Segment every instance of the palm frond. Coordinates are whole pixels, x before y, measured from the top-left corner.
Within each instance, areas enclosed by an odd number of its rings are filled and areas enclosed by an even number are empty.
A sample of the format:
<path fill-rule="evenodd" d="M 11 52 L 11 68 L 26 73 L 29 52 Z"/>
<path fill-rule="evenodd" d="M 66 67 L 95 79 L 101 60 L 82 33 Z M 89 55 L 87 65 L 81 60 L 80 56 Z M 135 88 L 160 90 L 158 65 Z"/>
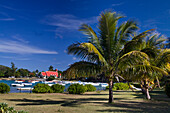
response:
<path fill-rule="evenodd" d="M 158 55 L 155 61 L 154 61 L 156 64 L 156 66 L 167 69 L 168 70 L 170 70 L 168 66 L 168 63 L 170 63 L 170 49 L 165 49 L 161 51 Z"/>
<path fill-rule="evenodd" d="M 101 67 L 98 65 L 94 63 L 83 61 L 79 61 L 81 62 L 75 62 L 75 63 L 70 65 L 70 67 L 66 70 L 65 74 L 69 77 L 81 77 L 85 76 L 83 77 L 93 76 L 98 74 L 101 73 Z"/>
<path fill-rule="evenodd" d="M 130 35 L 132 35 L 134 32 L 135 31 L 138 29 L 137 24 L 135 21 L 130 20 L 126 22 L 121 26 L 119 27 L 122 27 L 120 31 L 119 29 L 121 28 L 118 28 L 118 29 L 120 33 L 119 39 L 119 43 L 125 44 L 129 39 Z"/>
<path fill-rule="evenodd" d="M 143 52 L 147 54 L 150 58 L 155 58 L 156 57 L 158 52 L 160 52 L 155 48 L 151 48 L 147 47 L 149 48 L 145 48 L 140 51 Z"/>
<path fill-rule="evenodd" d="M 102 48 L 104 48 L 103 51 L 106 59 L 111 59 L 112 50 L 114 49 L 113 45 L 115 44 L 114 41 L 115 32 L 117 27 L 116 28 L 118 20 L 124 16 L 121 16 L 117 14 L 115 13 L 117 12 L 111 12 L 107 11 L 107 12 L 102 13 L 99 19 L 99 24 L 98 29 L 99 27 L 100 40 Z"/>
<path fill-rule="evenodd" d="M 125 54 L 120 58 L 119 59 L 118 64 L 118 68 L 122 70 L 128 68 L 129 68 L 135 65 L 140 64 L 149 64 L 149 58 L 147 54 L 143 52 L 137 51 L 132 51 L 130 52 L 129 52 Z"/>
<path fill-rule="evenodd" d="M 140 70 L 143 74 L 144 72 L 144 76 L 148 76 L 151 75 L 151 76 L 155 75 L 156 78 L 156 76 L 159 77 L 163 75 L 168 75 L 168 73 L 164 70 L 158 67 L 150 65 L 136 65 L 135 68 L 139 68 L 139 72 Z"/>
<path fill-rule="evenodd" d="M 93 44 L 103 53 L 103 51 L 100 45 L 100 42 L 96 34 L 92 28 L 90 28 L 92 27 L 86 24 L 82 24 L 80 28 L 79 27 L 79 31 L 82 31 L 84 35 L 85 34 L 88 38 L 89 42 Z"/>
<path fill-rule="evenodd" d="M 144 32 L 143 32 L 138 35 L 134 37 L 133 38 L 133 39 L 128 42 L 124 45 L 124 48 L 122 52 L 124 52 L 122 54 L 135 50 L 141 50 L 142 47 L 145 46 L 145 42 L 143 43 L 144 38 L 147 38 L 145 37 L 152 33 L 155 29 L 151 29 L 149 30 L 148 30 Z"/>
<path fill-rule="evenodd" d="M 76 55 L 78 57 L 82 59 L 86 59 L 90 61 L 96 62 L 100 62 L 106 66 L 108 65 L 105 59 L 102 55 L 94 45 L 90 43 L 76 43 L 78 44 L 73 44 L 69 46 L 67 52 L 68 50 L 68 54 Z"/>
<path fill-rule="evenodd" d="M 90 43 L 82 43 L 81 42 L 80 47 L 82 47 L 88 50 L 88 53 L 93 53 L 97 55 L 100 61 L 100 62 L 104 63 L 105 66 L 109 66 L 108 65 L 105 59 L 102 55 L 94 45 Z"/>

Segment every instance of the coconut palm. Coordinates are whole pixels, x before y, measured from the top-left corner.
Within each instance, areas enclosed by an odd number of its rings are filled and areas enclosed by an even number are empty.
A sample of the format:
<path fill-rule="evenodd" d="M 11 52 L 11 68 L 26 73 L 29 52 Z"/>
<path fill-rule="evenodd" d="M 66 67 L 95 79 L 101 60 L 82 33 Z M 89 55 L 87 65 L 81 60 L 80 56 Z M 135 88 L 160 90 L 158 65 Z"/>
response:
<path fill-rule="evenodd" d="M 137 81 L 137 80 L 141 82 L 141 86 L 143 94 L 145 94 L 147 99 L 151 99 L 150 95 L 149 94 L 149 87 L 151 83 L 154 84 L 155 79 L 159 84 L 159 77 L 160 79 L 163 75 L 167 75 L 168 73 L 166 72 L 170 71 L 170 68 L 168 67 L 170 62 L 170 49 L 163 49 L 165 45 L 165 43 L 164 43 L 166 40 L 164 36 L 160 36 L 157 34 L 153 34 L 155 35 L 152 35 L 147 38 L 138 38 L 138 41 L 135 42 L 139 42 L 141 43 L 134 43 L 134 42 L 130 41 L 130 42 L 125 44 L 125 47 L 123 51 L 125 53 L 129 51 L 136 50 L 141 51 L 145 53 L 149 56 L 149 60 L 144 64 L 137 64 L 136 66 L 127 68 L 123 71 L 121 73 L 125 78 L 130 80 Z M 140 35 L 136 36 L 134 37 L 140 37 L 138 36 Z M 132 47 L 132 42 L 133 44 L 133 46 Z"/>
<path fill-rule="evenodd" d="M 142 63 L 143 61 L 148 59 L 148 55 L 143 52 L 139 51 L 131 51 L 124 54 L 122 54 L 122 50 L 123 50 L 125 44 L 131 40 L 131 35 L 138 29 L 137 24 L 133 21 L 128 20 L 128 21 L 122 23 L 122 24 L 118 25 L 118 20 L 124 17 L 114 12 L 107 11 L 102 13 L 101 14 L 99 20 L 98 28 L 98 32 L 97 33 L 88 25 L 84 24 L 80 27 L 80 31 L 82 31 L 88 38 L 87 42 L 79 43 L 75 43 L 69 46 L 67 52 L 68 50 L 68 54 L 76 55 L 78 57 L 82 59 L 82 61 L 73 64 L 69 66 L 71 67 L 66 70 L 67 76 L 90 76 L 99 74 L 104 73 L 104 75 L 108 78 L 109 86 L 109 103 L 113 102 L 113 93 L 112 89 L 113 85 L 113 78 L 116 76 L 120 76 L 119 74 L 120 70 L 119 65 L 122 65 L 125 61 L 127 62 L 129 66 L 131 66 L 135 63 L 141 62 Z M 139 37 L 143 37 L 145 36 L 153 30 L 149 30 L 139 35 L 141 36 Z"/>

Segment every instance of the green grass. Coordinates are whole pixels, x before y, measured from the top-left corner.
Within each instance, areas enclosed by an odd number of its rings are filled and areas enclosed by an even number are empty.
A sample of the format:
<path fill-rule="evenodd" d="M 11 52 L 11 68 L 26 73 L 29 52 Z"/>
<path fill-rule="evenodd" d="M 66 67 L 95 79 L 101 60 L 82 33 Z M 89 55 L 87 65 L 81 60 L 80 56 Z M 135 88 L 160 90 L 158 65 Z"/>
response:
<path fill-rule="evenodd" d="M 114 91 L 114 103 L 110 104 L 108 104 L 108 91 L 94 92 L 90 92 L 86 93 L 83 95 L 60 94 L 40 94 L 18 93 L 4 94 L 0 94 L 0 103 L 5 102 L 9 104 L 9 106 L 14 106 L 16 110 L 24 110 L 29 112 L 30 113 L 80 113 L 84 113 L 105 112 L 149 112 L 147 113 L 154 112 L 170 112 L 170 98 L 167 97 L 163 91 L 158 90 L 151 92 L 151 97 L 152 95 L 153 99 L 149 101 L 145 99 L 144 99 L 143 95 L 139 92 L 125 91 Z"/>

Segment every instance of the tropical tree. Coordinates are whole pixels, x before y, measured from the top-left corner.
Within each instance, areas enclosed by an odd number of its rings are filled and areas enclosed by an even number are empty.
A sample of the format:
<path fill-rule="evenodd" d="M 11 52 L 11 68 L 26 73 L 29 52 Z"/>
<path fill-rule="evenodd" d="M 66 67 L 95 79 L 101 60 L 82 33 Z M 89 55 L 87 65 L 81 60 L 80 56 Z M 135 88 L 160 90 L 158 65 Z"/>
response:
<path fill-rule="evenodd" d="M 38 74 L 39 72 L 38 68 L 37 70 L 36 68 L 35 73 Z"/>
<path fill-rule="evenodd" d="M 53 66 L 51 65 L 50 64 L 49 71 L 53 71 Z"/>
<path fill-rule="evenodd" d="M 11 64 L 11 68 L 12 74 L 14 77 L 17 69 L 18 68 L 16 68 L 14 63 L 12 61 Z"/>
<path fill-rule="evenodd" d="M 28 76 L 30 72 L 28 69 L 26 69 L 20 68 L 21 69 L 18 69 L 19 74 L 20 72 L 20 76 L 24 77 L 28 77 Z"/>
<path fill-rule="evenodd" d="M 1 77 L 5 76 L 3 72 L 0 71 L 0 77 Z"/>
<path fill-rule="evenodd" d="M 124 47 L 123 53 L 124 53 L 135 50 L 141 51 L 145 53 L 149 56 L 149 58 L 146 62 L 145 60 L 145 64 L 141 64 L 139 63 L 132 67 L 124 67 L 127 68 L 120 73 L 128 80 L 136 81 L 140 81 L 143 94 L 145 94 L 147 99 L 151 99 L 150 95 L 149 94 L 149 88 L 152 83 L 152 89 L 157 82 L 159 85 L 159 80 L 163 75 L 167 75 L 168 73 L 166 72 L 170 71 L 170 69 L 168 66 L 170 62 L 170 49 L 162 49 L 165 47 L 165 43 L 164 43 L 166 40 L 164 36 L 160 36 L 157 34 L 153 33 L 153 34 L 147 37 L 142 37 L 141 39 L 140 35 L 135 36 L 130 42 L 125 44 L 125 49 Z M 133 41 L 134 39 L 137 40 L 135 43 Z M 123 65 L 126 66 L 128 65 Z"/>
<path fill-rule="evenodd" d="M 98 28 L 98 32 L 96 33 L 89 25 L 83 24 L 80 28 L 79 30 L 83 32 L 88 38 L 87 42 L 79 43 L 75 43 L 69 46 L 67 52 L 68 50 L 68 54 L 70 54 L 75 55 L 80 58 L 84 60 L 73 64 L 66 70 L 67 76 L 90 76 L 99 74 L 103 73 L 108 79 L 109 85 L 109 103 L 113 102 L 113 93 L 112 89 L 113 85 L 113 78 L 116 76 L 120 76 L 119 73 L 121 69 L 119 65 L 122 65 L 126 60 L 126 64 L 130 65 L 131 66 L 136 63 L 140 62 L 142 63 L 143 61 L 148 59 L 148 55 L 143 52 L 139 51 L 131 51 L 124 54 L 122 53 L 125 44 L 129 42 L 131 39 L 131 37 L 138 28 L 136 22 L 129 20 L 120 24 L 118 24 L 118 20 L 124 17 L 114 12 L 107 11 L 102 13 L 101 14 L 99 20 Z M 151 29 L 150 31 L 146 31 L 145 33 L 140 34 L 142 38 L 143 37 L 147 35 L 147 34 L 151 32 Z"/>

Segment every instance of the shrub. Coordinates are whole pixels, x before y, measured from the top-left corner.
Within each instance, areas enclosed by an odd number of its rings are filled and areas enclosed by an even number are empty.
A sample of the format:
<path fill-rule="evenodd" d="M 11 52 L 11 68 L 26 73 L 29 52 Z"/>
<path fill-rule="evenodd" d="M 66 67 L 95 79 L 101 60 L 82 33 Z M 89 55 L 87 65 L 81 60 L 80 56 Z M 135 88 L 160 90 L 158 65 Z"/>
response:
<path fill-rule="evenodd" d="M 78 84 L 73 84 L 69 86 L 68 90 L 69 94 L 80 94 L 84 93 L 87 89 L 85 86 Z"/>
<path fill-rule="evenodd" d="M 115 83 L 113 86 L 112 90 L 128 90 L 129 89 L 129 85 L 126 83 Z M 107 91 L 109 88 L 109 86 L 107 86 L 106 89 Z"/>
<path fill-rule="evenodd" d="M 84 86 L 86 87 L 88 92 L 92 91 L 96 91 L 96 87 L 92 86 L 94 85 L 88 84 Z"/>
<path fill-rule="evenodd" d="M 106 86 L 106 90 L 110 89 L 109 88 L 109 86 Z"/>
<path fill-rule="evenodd" d="M 113 90 L 128 90 L 129 89 L 129 85 L 126 83 L 115 83 L 113 87 Z"/>
<path fill-rule="evenodd" d="M 167 83 L 165 88 L 165 92 L 168 97 L 170 97 L 170 83 Z"/>
<path fill-rule="evenodd" d="M 15 107 L 8 107 L 8 104 L 6 103 L 0 103 L 0 113 L 29 113 L 25 111 L 17 111 L 13 108 Z"/>
<path fill-rule="evenodd" d="M 53 92 L 51 88 L 48 84 L 43 84 L 39 83 L 35 85 L 33 90 L 31 91 L 34 93 L 52 93 Z"/>
<path fill-rule="evenodd" d="M 47 81 L 51 81 L 55 79 L 55 77 L 54 76 L 50 76 L 47 80 Z"/>
<path fill-rule="evenodd" d="M 8 86 L 8 85 L 4 83 L 0 83 L 0 93 L 8 93 L 10 90 L 10 86 Z"/>
<path fill-rule="evenodd" d="M 52 89 L 54 93 L 63 93 L 65 88 L 66 87 L 58 84 L 55 84 L 51 86 L 51 90 Z"/>

